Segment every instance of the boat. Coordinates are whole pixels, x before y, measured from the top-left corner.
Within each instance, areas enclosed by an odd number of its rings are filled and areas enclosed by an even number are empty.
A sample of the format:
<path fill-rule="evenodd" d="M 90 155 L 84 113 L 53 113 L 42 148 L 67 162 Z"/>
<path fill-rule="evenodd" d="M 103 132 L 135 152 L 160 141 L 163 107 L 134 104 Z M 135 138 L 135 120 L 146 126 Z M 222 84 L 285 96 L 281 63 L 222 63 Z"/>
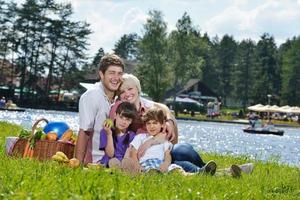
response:
<path fill-rule="evenodd" d="M 271 134 L 275 135 L 282 136 L 284 135 L 284 131 L 282 130 L 277 129 L 275 128 L 271 129 L 257 128 L 253 128 L 249 127 L 242 130 L 247 133 L 258 134 Z"/>
<path fill-rule="evenodd" d="M 14 111 L 23 112 L 26 110 L 23 108 L 18 107 L 15 107 L 11 108 L 0 108 L 0 112 L 1 110 L 6 111 Z"/>

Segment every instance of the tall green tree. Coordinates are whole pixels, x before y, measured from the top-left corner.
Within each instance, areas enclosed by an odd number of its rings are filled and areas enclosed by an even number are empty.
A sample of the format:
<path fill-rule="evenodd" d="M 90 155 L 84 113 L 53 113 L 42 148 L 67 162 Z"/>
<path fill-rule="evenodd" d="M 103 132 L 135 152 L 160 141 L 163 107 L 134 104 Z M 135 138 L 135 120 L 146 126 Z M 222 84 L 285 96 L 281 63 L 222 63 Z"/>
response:
<path fill-rule="evenodd" d="M 114 47 L 114 52 L 122 58 L 128 60 L 132 60 L 136 58 L 137 50 L 138 35 L 136 33 L 133 33 L 129 34 L 124 34 L 117 42 Z"/>
<path fill-rule="evenodd" d="M 166 54 L 167 42 L 166 38 L 167 36 L 167 24 L 163 19 L 162 12 L 155 10 L 149 11 L 149 17 L 144 27 L 144 35 L 139 43 L 138 62 L 139 62 L 137 70 L 138 76 L 141 81 L 142 86 L 144 91 L 148 93 L 150 97 L 152 97 L 154 101 L 163 101 L 163 96 L 169 84 L 167 65 L 167 58 Z"/>
<path fill-rule="evenodd" d="M 234 95 L 235 99 L 239 100 L 243 103 L 242 104 L 244 111 L 249 102 L 249 101 L 251 94 L 253 82 L 255 81 L 255 77 L 253 75 L 254 71 L 255 59 L 255 44 L 252 40 L 248 39 L 249 40 L 243 40 L 238 46 L 237 52 L 237 56 L 235 68 L 233 71 L 233 81 Z"/>
<path fill-rule="evenodd" d="M 296 105 L 300 106 L 300 36 L 296 37 L 291 40 L 289 40 L 281 46 L 282 62 L 282 89 L 281 87 L 282 101 L 281 99 L 282 104 Z"/>
<path fill-rule="evenodd" d="M 202 41 L 202 45 L 203 53 L 202 51 L 204 62 L 202 68 L 202 79 L 203 83 L 204 83 L 216 93 L 218 92 L 218 84 L 216 64 L 217 62 L 216 53 L 217 53 L 213 43 L 210 39 L 208 35 L 205 33 L 201 39 Z"/>
<path fill-rule="evenodd" d="M 217 76 L 217 80 L 219 84 L 218 92 L 221 96 L 223 100 L 224 105 L 227 105 L 227 98 L 231 96 L 232 94 L 232 75 L 234 68 L 235 64 L 237 44 L 233 37 L 228 35 L 224 35 L 224 36 L 221 40 L 219 45 L 217 45 L 217 55 L 218 59 L 217 68 Z"/>
<path fill-rule="evenodd" d="M 187 82 L 191 78 L 201 78 L 201 72 L 202 58 L 199 51 L 200 46 L 199 43 L 199 37 L 195 34 L 197 31 L 193 26 L 192 21 L 190 17 L 186 12 L 177 22 L 176 26 L 176 30 L 171 33 L 168 40 L 168 50 L 169 66 L 170 64 L 173 80 L 173 87 L 179 89 L 183 87 Z M 174 99 L 176 94 L 174 93 Z"/>
<path fill-rule="evenodd" d="M 278 63 L 278 51 L 273 37 L 268 34 L 263 34 L 260 40 L 257 45 L 256 51 L 256 55 L 257 61 L 255 66 L 255 70 L 254 77 L 257 79 L 254 83 L 253 94 L 252 98 L 256 100 L 256 102 L 263 103 L 268 103 L 267 95 L 270 94 L 275 97 L 280 95 L 280 90 L 281 80 L 280 76 L 281 70 L 280 66 Z"/>

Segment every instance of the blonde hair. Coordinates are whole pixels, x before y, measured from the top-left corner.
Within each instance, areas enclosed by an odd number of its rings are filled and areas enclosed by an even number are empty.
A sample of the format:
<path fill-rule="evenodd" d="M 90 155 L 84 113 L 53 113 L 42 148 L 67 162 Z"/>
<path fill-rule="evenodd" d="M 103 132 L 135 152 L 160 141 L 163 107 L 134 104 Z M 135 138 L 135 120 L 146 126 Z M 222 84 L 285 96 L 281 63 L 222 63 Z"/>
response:
<path fill-rule="evenodd" d="M 141 94 L 141 87 L 140 82 L 138 78 L 132 74 L 130 74 L 124 73 L 122 77 L 123 81 L 120 87 L 120 89 L 123 88 L 131 87 L 133 86 L 137 87 L 139 94 Z"/>

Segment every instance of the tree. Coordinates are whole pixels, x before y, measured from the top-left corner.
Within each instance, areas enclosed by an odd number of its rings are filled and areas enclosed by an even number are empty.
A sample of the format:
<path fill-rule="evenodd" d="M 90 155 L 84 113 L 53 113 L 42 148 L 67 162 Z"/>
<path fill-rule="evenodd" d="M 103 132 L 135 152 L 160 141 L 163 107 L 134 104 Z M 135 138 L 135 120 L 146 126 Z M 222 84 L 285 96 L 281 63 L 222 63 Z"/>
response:
<path fill-rule="evenodd" d="M 104 50 L 101 46 L 93 59 L 92 64 L 92 65 L 94 68 L 98 68 L 97 67 L 99 64 L 101 59 L 105 54 Z"/>
<path fill-rule="evenodd" d="M 126 60 L 132 60 L 136 58 L 137 50 L 138 35 L 136 33 L 132 33 L 130 34 L 124 34 L 116 43 L 113 51 L 122 58 Z"/>
<path fill-rule="evenodd" d="M 300 105 L 300 75 L 299 77 L 300 71 L 300 37 L 295 37 L 291 40 L 289 40 L 281 46 L 280 50 L 282 55 L 282 89 L 281 87 L 282 101 L 280 101 L 284 104 L 295 105 Z"/>
<path fill-rule="evenodd" d="M 232 75 L 234 68 L 236 56 L 236 53 L 237 45 L 235 41 L 232 36 L 225 35 L 221 40 L 219 45 L 217 47 L 217 55 L 218 59 L 217 68 L 217 80 L 219 84 L 218 93 L 222 96 L 224 105 L 228 104 L 227 103 L 227 97 L 231 96 L 232 92 Z"/>
<path fill-rule="evenodd" d="M 216 57 L 216 48 L 214 48 L 214 44 L 213 43 L 210 39 L 207 34 L 204 34 L 202 38 L 201 37 L 202 43 L 201 47 L 202 45 L 203 53 L 202 51 L 204 62 L 202 68 L 202 81 L 208 86 L 215 92 L 217 93 L 218 89 L 218 87 L 216 63 L 217 58 Z"/>
<path fill-rule="evenodd" d="M 270 94 L 274 96 L 279 96 L 281 81 L 280 77 L 281 69 L 277 58 L 278 54 L 276 45 L 273 37 L 268 34 L 263 34 L 260 40 L 257 45 L 256 52 L 256 57 L 257 59 L 255 67 L 255 71 L 254 75 L 255 79 L 254 85 L 252 93 L 253 94 L 252 98 L 256 100 L 258 103 L 267 102 L 267 95 Z"/>
<path fill-rule="evenodd" d="M 166 54 L 167 42 L 166 38 L 167 34 L 167 27 L 166 22 L 163 21 L 162 12 L 154 10 L 149 12 L 149 17 L 144 27 L 145 33 L 138 45 L 139 46 L 139 50 L 137 59 L 139 63 L 137 70 L 138 76 L 141 81 L 142 86 L 147 93 L 152 97 L 154 101 L 162 101 L 164 93 L 169 85 L 168 73 L 167 66 L 167 58 Z"/>
<path fill-rule="evenodd" d="M 185 12 L 181 19 L 178 20 L 176 26 L 177 29 L 171 33 L 168 39 L 168 57 L 171 73 L 172 71 L 173 86 L 175 89 L 173 94 L 175 102 L 176 93 L 192 78 L 201 78 L 202 73 L 201 68 L 203 64 L 203 58 L 201 54 L 201 40 L 197 31 L 193 26 L 190 16 Z"/>
<path fill-rule="evenodd" d="M 243 107 L 244 111 L 247 105 L 248 105 L 252 87 L 255 78 L 253 75 L 254 71 L 255 57 L 255 45 L 253 41 L 249 39 L 248 40 L 244 40 L 238 45 L 237 54 L 237 59 L 233 75 L 233 79 L 234 97 L 242 102 Z"/>

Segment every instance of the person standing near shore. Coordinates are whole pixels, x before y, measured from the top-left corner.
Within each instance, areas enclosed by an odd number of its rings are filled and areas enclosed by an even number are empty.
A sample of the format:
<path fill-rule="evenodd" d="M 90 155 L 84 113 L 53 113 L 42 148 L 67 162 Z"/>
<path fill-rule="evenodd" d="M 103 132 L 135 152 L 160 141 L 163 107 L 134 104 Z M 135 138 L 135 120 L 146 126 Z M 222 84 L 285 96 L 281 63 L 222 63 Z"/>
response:
<path fill-rule="evenodd" d="M 79 131 L 77 144 L 75 150 L 75 156 L 80 162 L 85 164 L 90 163 L 95 163 L 102 158 L 105 154 L 103 150 L 99 150 L 100 140 L 100 131 L 102 127 L 104 121 L 108 116 L 110 109 L 115 97 L 115 93 L 118 89 L 121 83 L 122 76 L 124 71 L 124 64 L 121 58 L 114 54 L 110 54 L 103 56 L 100 62 L 99 70 L 100 82 L 95 83 L 95 86 L 91 89 L 87 90 L 81 97 L 79 103 Z"/>

